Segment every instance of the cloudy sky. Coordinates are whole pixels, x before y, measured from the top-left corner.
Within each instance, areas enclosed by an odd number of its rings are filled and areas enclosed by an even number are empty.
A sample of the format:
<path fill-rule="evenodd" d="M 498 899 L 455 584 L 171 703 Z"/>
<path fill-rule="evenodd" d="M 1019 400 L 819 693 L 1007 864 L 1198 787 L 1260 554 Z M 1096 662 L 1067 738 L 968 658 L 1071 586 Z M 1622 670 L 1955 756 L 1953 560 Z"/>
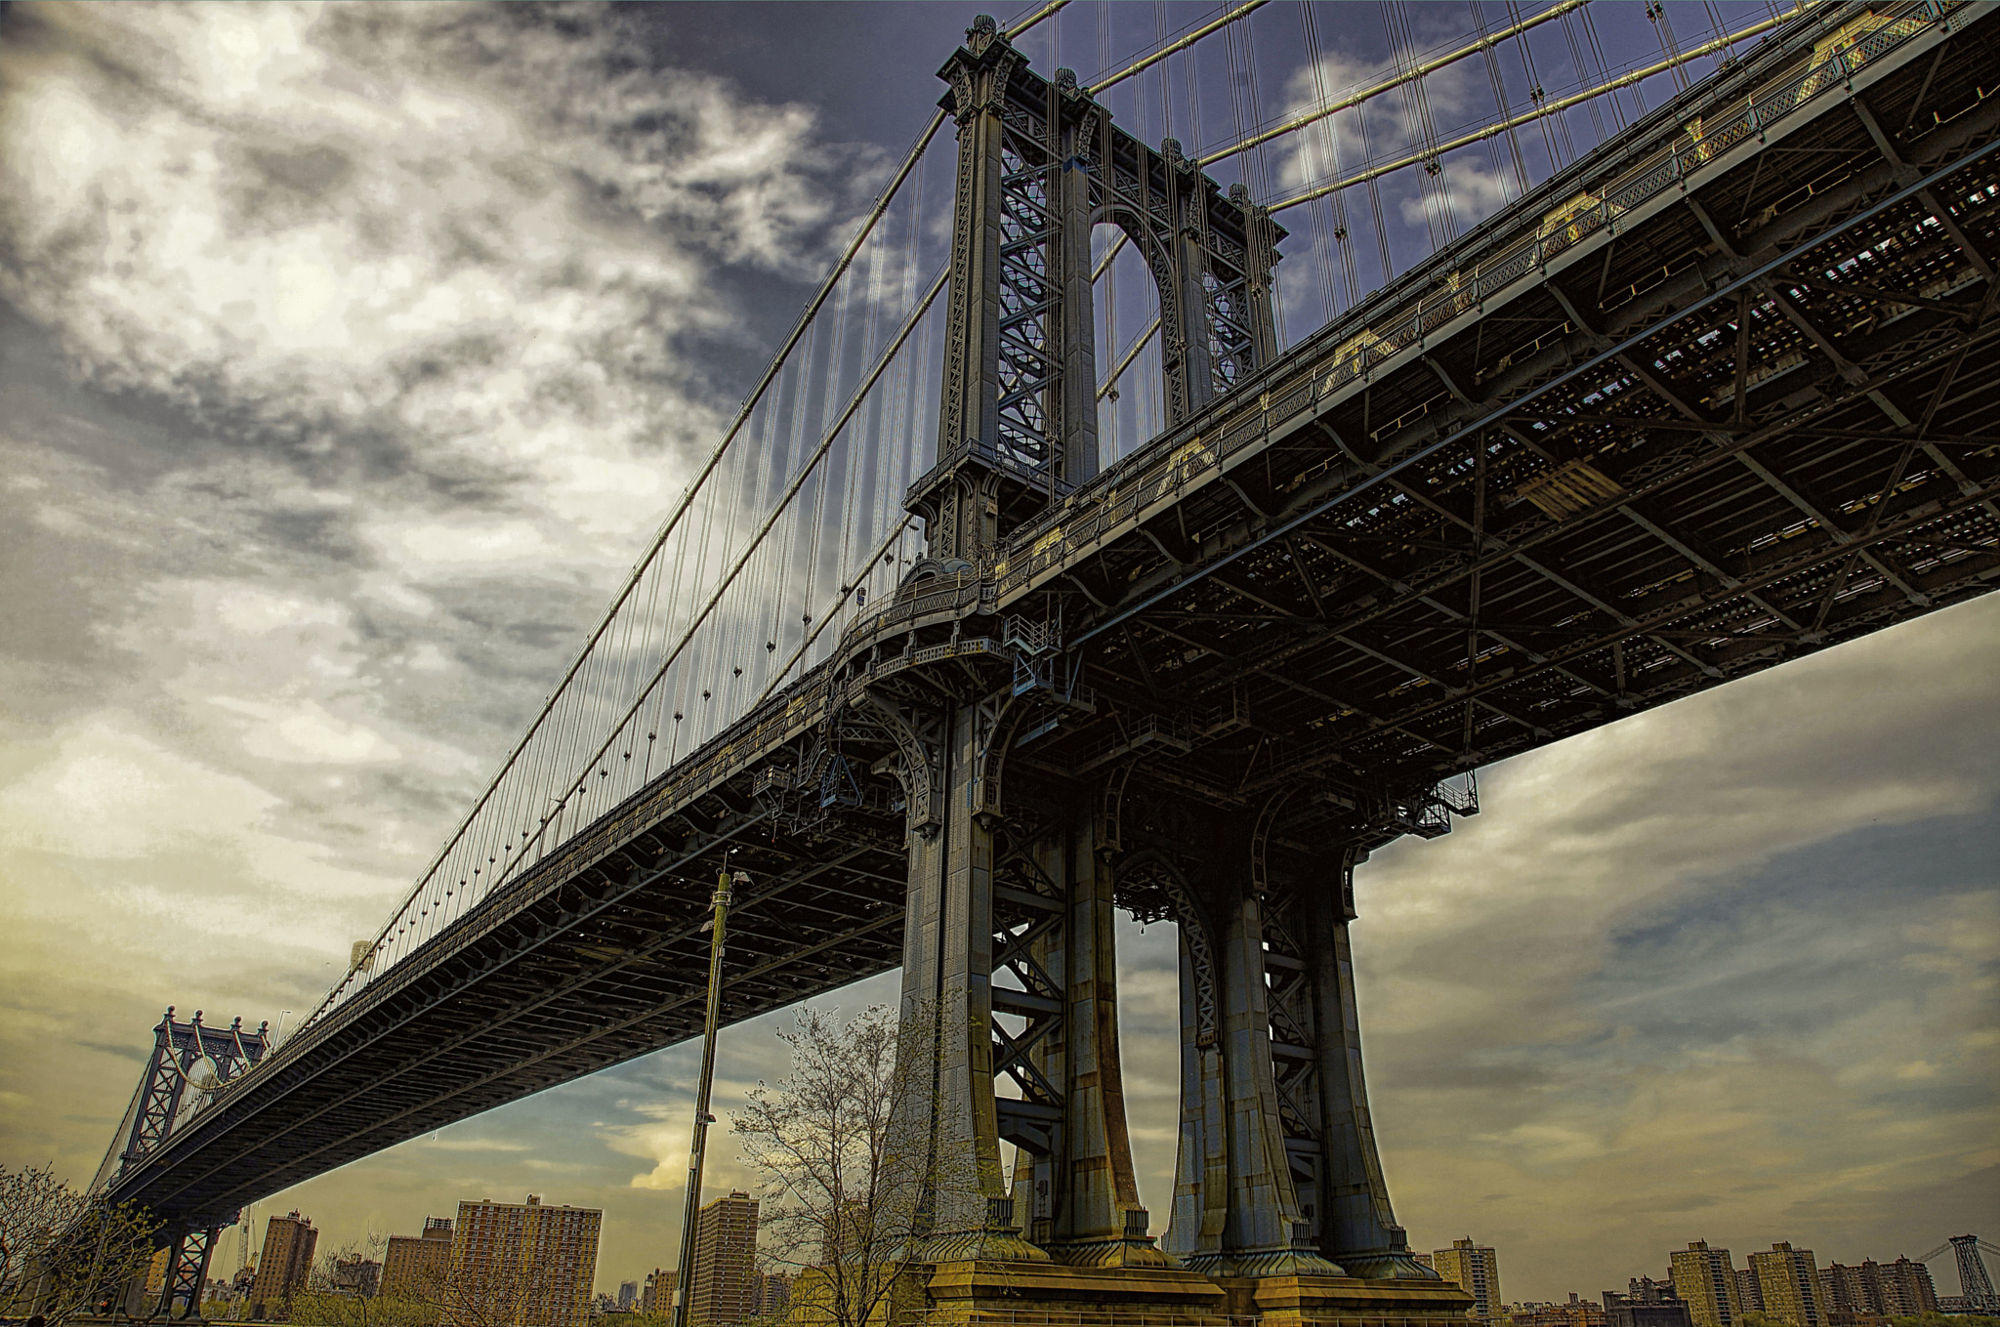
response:
<path fill-rule="evenodd" d="M 15 5 L 0 11 L 0 995 L 0 1160 L 90 1175 L 128 1098 L 162 1005 L 279 1024 L 316 1004 L 357 936 L 373 933 L 519 732 L 940 93 L 932 74 L 972 14 L 968 6 L 545 8 Z M 2000 1229 L 2000 679 L 2000 601 L 1977 602 L 1489 770 L 1483 815 L 1440 842 L 1392 847 L 1364 869 L 1357 945 L 1371 1087 L 1397 1211 L 1421 1249 L 1467 1234 L 1499 1247 L 1507 1298 L 1589 1293 L 1662 1268 L 1667 1249 L 1699 1237 L 1745 1252 L 1783 1238 L 1843 1260 L 1922 1253 L 1952 1233 Z M 601 1288 L 672 1261 L 693 1051 L 681 1047 L 450 1128 L 267 1200 L 312 1214 L 334 1244 L 414 1229 L 463 1197 L 544 1198 L 606 1209 Z M 1267 113 L 1384 70 L 1393 35 L 1428 50 L 1474 31 L 1467 9 L 1323 11 L 1316 68 L 1277 4 L 1256 29 Z M 1174 1111 L 1172 929 L 1123 933 L 1128 1080 L 1146 1197 L 1166 1212 Z M 1518 146 L 1529 175 L 1615 121 L 1609 106 L 1366 202 L 1398 267 L 1507 198 Z M 1077 5 L 1023 43 L 1038 65 L 1103 69 L 1208 8 Z M 1294 337 L 1347 288 L 1320 229 L 1298 224 L 1285 269 Z M 781 1068 L 768 1022 L 731 1031 L 722 1044 L 721 1100 Z M 1490 115 L 1488 71 L 1470 64 L 1430 92 L 1441 130 Z M 1322 171 L 1325 146 L 1282 150 L 1240 167 L 1264 197 Z M 1615 68 L 1659 56 L 1635 6 L 1599 20 Z M 1398 145 L 1389 116 L 1342 122 L 1346 160 Z M 1762 6 L 1671 7 L 1683 43 Z M 1209 120 L 1176 128 L 1194 143 L 1230 136 L 1229 93 L 1209 91 Z M 1577 77 L 1554 28 L 1534 51 L 1550 89 Z M 1119 116 L 1161 132 L 1158 96 L 1135 82 Z M 1352 270 L 1364 289 L 1380 261 L 1372 237 Z M 852 1006 L 891 995 L 882 980 L 837 997 Z M 711 1183 L 740 1178 L 724 1147 Z"/>

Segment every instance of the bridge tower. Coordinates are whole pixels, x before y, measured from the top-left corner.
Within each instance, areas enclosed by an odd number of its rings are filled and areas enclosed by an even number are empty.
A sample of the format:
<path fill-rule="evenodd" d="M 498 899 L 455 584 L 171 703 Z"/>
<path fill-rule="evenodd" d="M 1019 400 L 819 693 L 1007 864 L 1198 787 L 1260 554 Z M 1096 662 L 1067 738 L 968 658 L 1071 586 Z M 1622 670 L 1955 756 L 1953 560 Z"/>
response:
<path fill-rule="evenodd" d="M 1268 909 L 1261 852 L 1281 809 L 1182 807 L 1151 832 L 1120 827 L 1118 808 L 1130 761 L 1063 773 L 1022 764 L 1012 749 L 1093 703 L 1062 658 L 1059 622 L 1000 621 L 979 597 L 960 601 L 946 657 L 921 675 L 871 687 L 864 705 L 895 740 L 907 811 L 908 875 L 903 984 L 906 1052 L 928 1061 L 930 1096 L 905 1102 L 899 1130 L 930 1159 L 926 1214 L 933 1300 L 974 1314 L 982 1304 L 1113 1305 L 1200 1315 L 1274 1311 L 1311 1322 L 1310 1304 L 1353 1312 L 1442 1321 L 1460 1315 L 1464 1297 L 1410 1259 L 1389 1211 L 1362 1093 L 1345 936 L 1348 852 Z M 1116 226 L 1148 264 L 1160 300 L 1164 402 L 1178 424 L 1275 358 L 1270 280 L 1281 230 L 1240 188 L 1224 190 L 1167 141 L 1156 150 L 1123 133 L 1068 69 L 1044 80 L 982 15 L 941 70 L 959 149 L 937 464 L 912 486 L 905 505 L 924 519 L 929 550 L 910 577 L 982 586 L 1003 539 L 1098 471 L 1090 235 L 1098 224 Z M 1169 1251 L 1156 1246 L 1138 1196 L 1124 1111 L 1112 918 L 1126 872 L 1164 882 L 1182 933 L 1185 1018 L 1181 1154 Z M 1280 1078 L 1264 946 L 1288 925 L 1298 1007 L 1286 1046 L 1310 1057 Z M 1374 1289 L 1358 1309 L 1353 1274 L 1413 1283 L 1400 1293 Z M 1017 1146 L 1014 1174 L 1002 1174 L 1001 1141 Z M 1301 1126 L 1287 1135 L 1279 1088 Z"/>
<path fill-rule="evenodd" d="M 951 277 L 936 464 L 910 491 L 909 506 L 925 518 L 931 557 L 975 560 L 1018 525 L 1098 471 L 1091 238 L 1097 225 L 1114 225 L 1145 259 L 1160 304 L 1164 399 L 1170 424 L 1179 423 L 1277 356 L 1270 277 L 1283 230 L 1238 187 L 1227 191 L 1192 165 L 1172 138 L 1155 150 L 1122 132 L 1067 68 L 1051 82 L 1030 71 L 1020 53 L 982 15 L 939 75 L 950 87 L 941 102 L 959 130 Z"/>
<path fill-rule="evenodd" d="M 226 1029 L 205 1026 L 201 1010 L 187 1021 L 177 1020 L 170 1005 L 155 1029 L 155 1044 L 128 1113 L 128 1121 L 99 1175 L 98 1189 L 119 1171 L 154 1153 L 170 1139 L 190 1091 L 211 1092 L 255 1066 L 269 1049 L 268 1022 L 248 1032 L 237 1017 Z M 215 1213 L 208 1220 L 181 1221 L 159 1232 L 169 1251 L 167 1268 L 154 1316 L 166 1318 L 198 1318 L 209 1262 L 221 1229 L 236 1220 L 235 1213 Z M 196 1079 L 204 1061 L 213 1071 Z"/>
<path fill-rule="evenodd" d="M 2000 1307 L 2000 1301 L 1981 1255 L 1982 1242 L 1977 1235 L 1952 1236 L 1949 1240 L 1961 1286 L 1961 1294 L 1971 1309 L 1978 1312 L 1990 1312 Z"/>

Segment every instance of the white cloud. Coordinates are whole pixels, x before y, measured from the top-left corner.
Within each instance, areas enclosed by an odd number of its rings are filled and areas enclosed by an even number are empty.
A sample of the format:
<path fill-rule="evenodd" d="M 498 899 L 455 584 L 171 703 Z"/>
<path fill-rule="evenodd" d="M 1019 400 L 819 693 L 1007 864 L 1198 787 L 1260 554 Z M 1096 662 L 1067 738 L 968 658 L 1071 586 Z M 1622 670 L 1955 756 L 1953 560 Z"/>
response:
<path fill-rule="evenodd" d="M 102 714 L 57 737 L 41 759 L 20 769 L 0 790 L 0 840 L 14 847 L 97 860 L 139 860 L 160 852 L 203 844 L 224 844 L 259 828 L 280 800 L 259 786 L 194 762 L 148 739 L 127 715 Z"/>
<path fill-rule="evenodd" d="M 94 378 L 279 431 L 308 450 L 338 456 L 358 431 L 418 473 L 512 491 L 544 528 L 537 543 L 512 519 L 496 537 L 563 566 L 614 567 L 684 478 L 684 457 L 714 436 L 721 420 L 686 340 L 730 330 L 731 312 L 707 277 L 717 259 L 802 275 L 815 269 L 870 168 L 813 140 L 809 111 L 746 101 L 713 76 L 609 68 L 622 51 L 616 22 L 568 33 L 460 7 L 323 10 L 274 5 L 213 11 L 55 7 L 26 16 L 42 36 L 0 54 L 0 232 L 14 258 L 0 273 L 0 291 L 57 332 L 69 354 Z M 409 577 L 455 576 L 487 543 L 435 537 L 436 498 L 408 485 L 370 492 L 371 543 Z"/>

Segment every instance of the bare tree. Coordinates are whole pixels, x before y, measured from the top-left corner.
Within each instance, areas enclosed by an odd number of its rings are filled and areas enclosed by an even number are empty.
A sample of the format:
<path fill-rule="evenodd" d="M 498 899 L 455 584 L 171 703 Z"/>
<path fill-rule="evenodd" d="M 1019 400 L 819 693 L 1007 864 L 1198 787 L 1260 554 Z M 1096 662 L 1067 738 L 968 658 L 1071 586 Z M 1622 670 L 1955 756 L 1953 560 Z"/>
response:
<path fill-rule="evenodd" d="M 492 1250 L 492 1257 L 475 1261 L 469 1256 L 456 1257 L 444 1268 L 420 1277 L 419 1300 L 440 1327 L 511 1327 L 552 1321 L 551 1293 L 525 1247 L 506 1246 Z"/>
<path fill-rule="evenodd" d="M 71 1188 L 48 1167 L 11 1168 L 0 1164 L 0 1311 L 41 1314 L 57 1322 L 97 1307 L 100 1300 L 120 1293 L 131 1279 L 146 1271 L 152 1256 L 156 1223 L 133 1203 L 110 1205 Z"/>
<path fill-rule="evenodd" d="M 905 1074 L 924 1072 L 922 1067 L 899 1065 L 898 1037 L 917 1039 L 919 1018 L 905 1018 L 900 1033 L 895 1013 L 875 1005 L 841 1022 L 831 1010 L 800 1008 L 794 1028 L 778 1034 L 791 1051 L 791 1072 L 774 1086 L 758 1085 L 731 1122 L 745 1161 L 760 1177 L 761 1214 L 772 1261 L 800 1269 L 786 1321 L 826 1327 L 862 1327 L 911 1288 L 907 1270 L 916 1261 L 927 1215 L 919 1195 L 972 1186 L 970 1176 L 937 1176 L 926 1149 L 898 1147 L 899 1131 L 893 1125 L 896 1103 L 912 1090 L 929 1091 L 928 1082 L 905 1082 Z"/>
<path fill-rule="evenodd" d="M 370 1234 L 362 1245 L 350 1244 L 321 1254 L 304 1291 L 293 1297 L 288 1320 L 304 1327 L 429 1327 L 439 1321 L 441 1310 L 433 1303 L 379 1294 L 379 1280 L 374 1288 L 361 1282 L 354 1269 L 368 1260 L 376 1265 L 378 1277 L 386 1241 L 380 1235 Z"/>

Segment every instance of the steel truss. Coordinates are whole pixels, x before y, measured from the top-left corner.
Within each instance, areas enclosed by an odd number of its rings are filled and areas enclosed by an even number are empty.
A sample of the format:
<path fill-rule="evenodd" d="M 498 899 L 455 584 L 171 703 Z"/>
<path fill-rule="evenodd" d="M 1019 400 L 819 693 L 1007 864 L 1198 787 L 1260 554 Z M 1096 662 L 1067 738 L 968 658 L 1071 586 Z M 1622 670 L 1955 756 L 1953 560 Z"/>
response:
<path fill-rule="evenodd" d="M 1412 1276 L 1373 1150 L 1347 951 L 1354 863 L 1397 834 L 1436 835 L 1477 803 L 1451 776 L 1979 594 L 2000 578 L 1999 113 L 1979 80 L 2000 54 L 1990 9 L 1907 5 L 1831 78 L 1803 24 L 1647 119 L 1281 359 L 1258 346 L 1271 239 L 1256 211 L 1118 132 L 1068 80 L 1040 81 L 981 30 L 946 68 L 963 151 L 939 466 L 911 490 L 933 558 L 818 668 L 545 859 L 152 1150 L 113 1186 L 194 1228 L 256 1196 L 430 1129 L 691 1035 L 698 1023 L 705 882 L 726 845 L 752 878 L 729 959 L 725 1017 L 735 1022 L 899 963 L 954 1001 L 953 1118 L 935 1139 L 976 1155 L 986 1209 L 939 1220 L 940 1250 L 1136 1265 L 1154 1256 L 1135 1194 L 1077 1175 L 1116 1171 L 1123 1108 L 1078 1089 L 1099 1024 L 1083 1020 L 1110 902 L 1181 926 L 1184 1145 L 1170 1246 L 1221 1270 Z M 1158 277 L 1186 414 L 1170 433 L 1101 475 L 1091 448 L 1087 225 L 1127 227 Z M 1271 1131 L 1241 1180 L 1213 1169 L 1223 1104 L 1267 1110 Z M 1689 127 L 1747 103 L 1754 131 L 1684 149 Z M 1622 195 L 1605 187 L 1669 148 L 1672 169 Z M 1595 221 L 1547 223 L 1596 188 Z M 1000 1137 L 1024 1149 L 1011 1184 L 996 1172 Z M 1177 256 L 1154 220 L 1181 217 Z"/>

